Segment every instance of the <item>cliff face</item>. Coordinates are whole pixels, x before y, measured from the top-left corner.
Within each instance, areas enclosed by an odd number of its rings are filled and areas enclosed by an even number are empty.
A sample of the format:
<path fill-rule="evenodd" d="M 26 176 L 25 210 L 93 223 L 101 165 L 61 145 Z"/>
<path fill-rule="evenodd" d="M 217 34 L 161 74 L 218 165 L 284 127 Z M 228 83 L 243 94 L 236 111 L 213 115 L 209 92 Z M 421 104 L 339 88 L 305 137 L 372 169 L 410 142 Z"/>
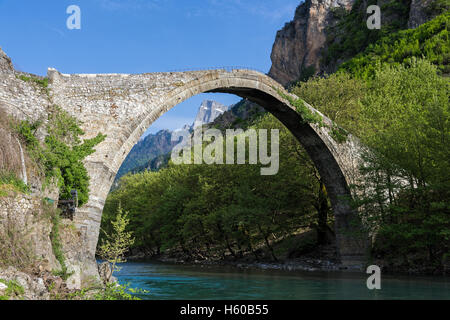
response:
<path fill-rule="evenodd" d="M 269 75 L 282 84 L 286 86 L 293 81 L 295 81 L 311 73 L 320 72 L 323 68 L 320 59 L 326 40 L 325 28 L 332 25 L 336 22 L 336 18 L 331 14 L 331 10 L 339 10 L 339 8 L 350 10 L 355 0 L 307 0 L 297 8 L 293 21 L 286 24 L 282 30 L 278 31 L 271 55 L 272 65 Z"/>
<path fill-rule="evenodd" d="M 409 19 L 408 24 L 408 28 L 415 28 L 424 23 L 430 20 L 435 16 L 440 13 L 441 10 L 445 9 L 445 6 L 448 11 L 448 3 L 444 5 L 444 2 L 433 0 L 412 0 L 411 3 Z"/>
<path fill-rule="evenodd" d="M 42 80 L 42 77 L 31 75 L 14 70 L 11 60 L 0 48 L 0 172 L 14 172 L 22 181 L 26 180 L 31 193 L 27 194 L 13 190 L 9 184 L 0 184 L 0 279 L 25 279 L 19 272 L 26 272 L 33 276 L 23 280 L 23 287 L 27 290 L 39 290 L 38 295 L 31 295 L 36 298 L 48 298 L 48 293 L 43 292 L 43 284 L 50 275 L 53 270 L 61 270 L 61 264 L 56 257 L 51 239 L 52 229 L 54 222 L 50 217 L 51 208 L 55 205 L 47 207 L 42 204 L 44 198 L 59 199 L 59 192 L 56 181 L 51 181 L 44 189 L 42 173 L 37 169 L 34 161 L 28 154 L 24 144 L 20 143 L 20 138 L 10 126 L 9 121 L 28 120 L 32 122 L 39 120 L 45 121 L 48 107 L 53 103 L 41 86 L 32 81 L 25 80 L 22 76 Z M 98 274 L 88 268 L 90 264 L 90 259 L 80 244 L 83 240 L 70 219 L 61 219 L 60 234 L 59 238 L 66 265 L 71 276 L 67 279 L 66 284 L 70 289 L 81 288 L 81 280 L 84 276 L 98 279 Z M 32 279 L 37 274 L 44 274 L 41 278 L 37 278 L 39 283 L 38 289 Z M 13 247 L 15 252 L 10 252 Z"/>
<path fill-rule="evenodd" d="M 0 73 L 13 73 L 13 66 L 11 60 L 4 52 L 0 47 Z"/>
<path fill-rule="evenodd" d="M 376 1 L 360 0 L 306 0 L 297 9 L 293 20 L 285 25 L 283 29 L 278 31 L 271 55 L 272 65 L 269 75 L 285 86 L 300 80 L 305 80 L 310 76 L 316 74 L 333 73 L 341 63 L 348 60 L 385 35 L 389 35 L 401 29 L 414 28 L 428 21 L 449 8 L 448 2 L 440 0 L 380 0 Z M 366 30 L 366 21 L 368 16 L 366 10 L 369 5 L 376 3 L 381 7 L 381 30 Z"/>

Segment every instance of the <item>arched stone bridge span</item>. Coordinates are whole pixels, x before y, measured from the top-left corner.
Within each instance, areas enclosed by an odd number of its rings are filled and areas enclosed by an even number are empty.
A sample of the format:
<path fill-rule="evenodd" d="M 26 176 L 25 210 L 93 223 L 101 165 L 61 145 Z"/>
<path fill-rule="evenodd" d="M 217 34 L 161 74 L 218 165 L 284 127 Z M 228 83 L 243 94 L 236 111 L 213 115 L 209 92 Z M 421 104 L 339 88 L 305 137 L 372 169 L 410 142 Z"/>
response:
<path fill-rule="evenodd" d="M 350 135 L 344 143 L 339 144 L 330 136 L 328 128 L 301 122 L 300 116 L 282 95 L 289 95 L 281 85 L 264 74 L 250 70 L 214 70 L 183 72 L 135 74 L 62 74 L 54 69 L 49 69 L 48 74 L 52 102 L 62 108 L 81 121 L 87 138 L 93 137 L 100 133 L 108 135 L 106 140 L 96 147 L 96 152 L 87 158 L 85 163 L 91 178 L 89 203 L 78 209 L 75 216 L 75 223 L 84 236 L 84 240 L 91 256 L 94 257 L 104 203 L 117 172 L 122 163 L 133 146 L 152 123 L 165 112 L 194 95 L 207 92 L 218 92 L 234 94 L 257 103 L 277 117 L 294 135 L 306 149 L 323 179 L 329 195 L 334 213 L 338 252 L 343 263 L 360 262 L 364 252 L 358 241 L 351 233 L 355 230 L 350 221 L 356 216 L 348 204 L 350 193 L 349 186 L 358 179 L 358 168 L 360 161 L 360 146 L 357 139 Z M 332 122 L 324 116 L 325 123 L 332 127 Z"/>

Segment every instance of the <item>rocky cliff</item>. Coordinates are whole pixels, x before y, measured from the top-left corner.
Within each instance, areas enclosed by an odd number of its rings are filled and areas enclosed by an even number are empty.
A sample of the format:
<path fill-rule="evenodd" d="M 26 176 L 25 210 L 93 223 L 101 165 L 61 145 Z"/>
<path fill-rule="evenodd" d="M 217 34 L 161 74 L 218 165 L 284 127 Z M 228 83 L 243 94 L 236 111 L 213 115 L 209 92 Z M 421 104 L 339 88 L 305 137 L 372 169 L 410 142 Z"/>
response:
<path fill-rule="evenodd" d="M 9 74 L 13 73 L 13 66 L 11 60 L 4 52 L 0 47 L 0 73 L 5 74 Z"/>
<path fill-rule="evenodd" d="M 355 0 L 307 0 L 296 9 L 295 15 L 293 20 L 285 25 L 284 28 L 277 32 L 276 39 L 271 53 L 272 65 L 269 75 L 282 84 L 286 86 L 292 82 L 307 76 L 323 69 L 321 58 L 326 40 L 326 35 L 325 31 L 326 27 L 335 24 L 337 20 L 332 14 L 332 10 L 350 10 Z"/>
<path fill-rule="evenodd" d="M 351 58 L 382 37 L 402 29 L 414 28 L 430 20 L 442 12 L 449 9 L 448 1 L 443 0 L 329 0 L 305 0 L 296 10 L 294 19 L 288 23 L 277 33 L 271 56 L 272 66 L 269 75 L 285 86 L 289 85 L 300 80 L 305 80 L 315 74 L 333 73 L 341 63 Z M 366 26 L 367 17 L 366 8 L 372 4 L 378 4 L 381 9 L 381 30 L 368 30 Z"/>
<path fill-rule="evenodd" d="M 408 24 L 408 28 L 415 28 L 424 23 L 430 20 L 437 15 L 446 10 L 450 10 L 450 3 L 446 0 L 411 0 L 410 10 Z"/>
<path fill-rule="evenodd" d="M 17 178 L 28 185 L 29 191 L 17 190 L 14 186 L 15 180 L 0 183 L 0 279 L 7 280 L 23 279 L 23 287 L 39 290 L 37 295 L 32 294 L 28 297 L 48 299 L 49 295 L 42 291 L 44 281 L 47 287 L 53 285 L 45 281 L 51 278 L 59 282 L 64 281 L 60 278 L 51 276 L 53 272 L 61 272 L 63 259 L 69 276 L 63 285 L 69 289 L 81 288 L 81 281 L 100 281 L 97 271 L 81 245 L 83 239 L 70 219 L 61 219 L 58 223 L 53 220 L 56 204 L 48 205 L 46 198 L 55 200 L 59 198 L 59 192 L 55 181 L 45 181 L 33 158 L 28 155 L 24 143 L 12 128 L 21 120 L 48 122 L 47 111 L 52 102 L 51 98 L 42 82 L 44 78 L 14 70 L 11 60 L 0 48 L 0 178 L 2 173 L 14 173 Z M 38 140 L 43 140 L 45 133 L 38 130 Z M 59 252 L 55 253 L 55 241 L 58 241 Z M 54 236 L 57 227 L 59 236 Z M 23 277 L 23 272 L 27 273 L 28 277 Z"/>

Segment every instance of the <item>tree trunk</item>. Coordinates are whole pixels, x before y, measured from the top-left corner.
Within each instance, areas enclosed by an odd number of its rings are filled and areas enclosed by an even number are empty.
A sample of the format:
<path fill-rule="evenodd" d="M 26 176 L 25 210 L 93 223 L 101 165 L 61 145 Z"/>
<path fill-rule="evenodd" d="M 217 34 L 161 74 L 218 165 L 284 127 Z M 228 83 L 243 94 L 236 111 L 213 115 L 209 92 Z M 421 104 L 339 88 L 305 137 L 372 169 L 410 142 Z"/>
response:
<path fill-rule="evenodd" d="M 268 238 L 267 233 L 264 233 L 260 225 L 258 223 L 258 228 L 262 235 L 263 235 L 266 245 L 269 249 L 271 253 L 271 255 L 274 261 L 278 261 L 277 257 L 275 256 L 273 248 L 270 244 Z M 270 233 L 269 231 L 268 233 Z"/>

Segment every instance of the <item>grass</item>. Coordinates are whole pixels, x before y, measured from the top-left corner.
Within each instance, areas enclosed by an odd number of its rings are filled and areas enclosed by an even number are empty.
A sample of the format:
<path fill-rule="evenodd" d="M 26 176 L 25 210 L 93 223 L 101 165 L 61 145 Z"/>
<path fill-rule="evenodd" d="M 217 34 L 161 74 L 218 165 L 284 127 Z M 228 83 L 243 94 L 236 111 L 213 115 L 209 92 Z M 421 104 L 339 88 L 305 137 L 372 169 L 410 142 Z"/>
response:
<path fill-rule="evenodd" d="M 15 173 L 8 171 L 0 171 L 0 197 L 3 196 L 7 196 L 9 193 L 9 191 L 13 191 L 26 194 L 29 194 L 30 192 L 29 186 L 26 184 L 20 179 L 19 179 Z"/>
<path fill-rule="evenodd" d="M 30 77 L 23 75 L 18 75 L 17 78 L 23 81 L 28 82 L 32 82 L 37 84 L 43 88 L 48 88 L 48 80 L 50 80 L 46 77 L 42 79 L 35 77 Z"/>
<path fill-rule="evenodd" d="M 37 77 L 31 77 L 23 75 L 16 75 L 17 78 L 25 82 L 30 82 L 35 84 L 39 86 L 43 92 L 47 95 L 48 99 L 50 99 L 50 89 L 49 91 L 48 85 L 49 79 L 46 77 L 42 79 Z"/>
<path fill-rule="evenodd" d="M 7 281 L 3 279 L 0 279 L 0 283 L 4 284 L 8 287 L 5 291 L 3 295 L 0 295 L 0 300 L 8 300 L 14 297 L 18 297 L 21 298 L 24 293 L 24 289 L 17 281 L 13 280 Z"/>

